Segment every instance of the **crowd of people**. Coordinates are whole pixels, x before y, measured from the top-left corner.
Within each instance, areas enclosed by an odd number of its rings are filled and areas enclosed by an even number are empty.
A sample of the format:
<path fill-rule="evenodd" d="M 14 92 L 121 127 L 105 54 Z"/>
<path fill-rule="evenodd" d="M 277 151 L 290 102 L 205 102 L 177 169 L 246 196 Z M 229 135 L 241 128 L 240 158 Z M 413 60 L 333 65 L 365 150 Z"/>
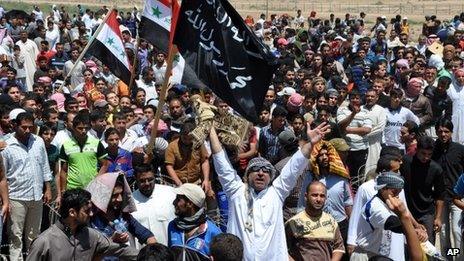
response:
<path fill-rule="evenodd" d="M 398 15 L 389 21 L 385 16 L 377 17 L 373 28 L 367 26 L 366 14 L 322 17 L 313 11 L 307 16 L 299 10 L 293 18 L 287 14 L 244 18 L 245 22 L 275 55 L 278 65 L 259 112 L 259 122 L 249 123 L 239 145 L 227 141 L 230 128 L 215 125 L 208 130 L 205 140 L 199 143 L 196 134 L 205 111 L 220 117 L 240 117 L 208 88 L 200 90 L 181 84 L 170 84 L 166 97 L 161 97 L 160 89 L 165 81 L 167 56 L 136 35 L 141 13 L 135 8 L 118 16 L 125 51 L 134 68 L 135 82 L 129 85 L 116 77 L 105 64 L 82 51 L 108 11 L 106 6 L 94 11 L 78 5 L 75 11 L 53 5 L 49 11 L 35 6 L 27 18 L 10 16 L 0 7 L 0 64 L 0 188 L 2 227 L 2 254 L 13 260 L 175 260 L 422 260 L 445 257 L 449 260 L 462 260 L 464 255 L 446 256 L 451 248 L 463 249 L 461 220 L 464 200 L 464 12 L 446 21 L 426 15 L 420 36 L 412 40 L 408 18 Z M 157 106 L 162 98 L 166 106 Z M 160 121 L 154 119 L 160 109 Z"/>

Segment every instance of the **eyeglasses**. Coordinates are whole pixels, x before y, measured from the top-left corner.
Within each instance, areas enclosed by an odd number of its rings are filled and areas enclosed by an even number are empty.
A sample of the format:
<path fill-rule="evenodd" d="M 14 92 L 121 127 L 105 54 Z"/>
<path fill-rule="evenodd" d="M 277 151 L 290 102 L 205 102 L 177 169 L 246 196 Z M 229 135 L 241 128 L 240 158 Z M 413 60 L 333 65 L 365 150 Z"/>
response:
<path fill-rule="evenodd" d="M 265 166 L 254 166 L 250 168 L 250 172 L 259 172 L 261 170 L 263 172 L 267 173 L 271 173 L 272 170 L 271 167 Z"/>

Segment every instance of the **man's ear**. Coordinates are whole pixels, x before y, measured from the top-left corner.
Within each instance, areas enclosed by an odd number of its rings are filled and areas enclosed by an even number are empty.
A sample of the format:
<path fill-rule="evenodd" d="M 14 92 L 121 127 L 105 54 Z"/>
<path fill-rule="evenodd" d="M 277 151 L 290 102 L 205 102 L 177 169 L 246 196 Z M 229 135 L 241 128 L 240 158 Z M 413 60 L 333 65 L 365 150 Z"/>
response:
<path fill-rule="evenodd" d="M 74 208 L 70 208 L 72 209 L 69 209 L 69 216 L 75 218 L 76 218 L 78 214 L 76 210 Z"/>

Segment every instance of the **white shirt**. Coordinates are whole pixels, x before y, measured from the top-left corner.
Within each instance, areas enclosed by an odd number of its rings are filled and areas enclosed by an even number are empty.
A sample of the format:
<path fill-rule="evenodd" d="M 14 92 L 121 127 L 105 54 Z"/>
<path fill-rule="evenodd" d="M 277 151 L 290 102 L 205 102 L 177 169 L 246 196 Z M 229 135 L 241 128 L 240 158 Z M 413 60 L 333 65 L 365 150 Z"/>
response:
<path fill-rule="evenodd" d="M 156 82 L 160 83 L 164 82 L 165 74 L 167 68 L 167 64 L 165 61 L 164 64 L 160 67 L 155 63 L 152 67 L 154 71 Z"/>
<path fill-rule="evenodd" d="M 256 194 L 253 189 L 250 193 L 253 214 L 249 219 L 249 212 L 248 201 L 245 195 L 247 186 L 245 185 L 232 167 L 224 151 L 222 151 L 213 155 L 215 170 L 219 173 L 218 177 L 221 184 L 227 197 L 229 206 L 228 217 L 227 232 L 236 235 L 242 240 L 244 248 L 244 260 L 288 260 L 288 256 L 283 219 L 283 202 L 295 185 L 300 173 L 307 167 L 308 159 L 303 155 L 301 151 L 296 152 L 284 167 L 281 173 L 272 183 L 268 188 Z M 250 219 L 252 225 L 246 225 Z"/>
<path fill-rule="evenodd" d="M 137 208 L 136 212 L 131 213 L 134 218 L 153 233 L 158 243 L 165 245 L 168 245 L 168 224 L 176 217 L 173 202 L 176 197 L 173 187 L 159 184 L 155 184 L 155 187 L 151 196 L 147 198 L 138 190 L 132 194 L 134 200 Z"/>
<path fill-rule="evenodd" d="M 356 242 L 357 245 L 364 250 L 384 256 L 389 256 L 392 251 L 398 251 L 392 247 L 393 238 L 392 237 L 393 232 L 383 228 L 387 219 L 392 216 L 396 216 L 379 197 L 375 196 L 367 202 L 362 209 L 362 213 L 359 219 L 358 226 L 358 236 Z M 404 255 L 402 259 L 393 259 L 396 261 L 404 260 Z"/>
<path fill-rule="evenodd" d="M 119 146 L 122 148 L 131 152 L 135 147 L 135 143 L 138 137 L 138 136 L 135 132 L 135 131 L 128 129 L 127 128 L 124 136 L 120 141 L 120 142 Z"/>
<path fill-rule="evenodd" d="M 352 245 L 356 245 L 358 235 L 360 231 L 358 226 L 365 203 L 377 194 L 377 190 L 375 188 L 376 183 L 374 179 L 372 179 L 362 184 L 358 189 L 355 197 L 353 206 L 349 222 L 348 234 L 347 239 L 347 244 Z M 388 256 L 389 258 L 400 261 L 404 259 L 404 235 L 396 233 L 392 233 L 392 237 L 391 248 L 392 250 Z M 404 190 L 402 190 L 399 195 L 399 197 L 406 205 L 406 198 L 405 200 Z"/>
<path fill-rule="evenodd" d="M 43 22 L 43 13 L 40 9 L 39 11 L 36 10 L 31 11 L 35 14 L 35 20 L 42 20 Z"/>
<path fill-rule="evenodd" d="M 346 134 L 344 138 L 349 146 L 351 151 L 355 151 L 364 150 L 368 148 L 368 142 L 367 137 L 356 134 Z M 369 110 L 368 112 L 363 106 L 360 111 L 354 117 L 347 127 L 356 128 L 361 127 L 365 127 L 372 128 L 372 121 L 368 116 Z M 341 122 L 348 117 L 353 112 L 347 107 L 340 107 L 337 112 L 337 123 Z"/>
<path fill-rule="evenodd" d="M 392 110 L 388 108 L 385 108 L 387 119 L 385 128 L 383 140 L 385 145 L 389 146 L 393 146 L 403 150 L 405 149 L 405 145 L 401 142 L 400 138 L 401 132 L 401 128 L 406 121 L 409 120 L 414 121 L 417 125 L 421 125 L 420 124 L 419 118 L 410 110 L 406 108 L 401 106 L 400 109 Z"/>
<path fill-rule="evenodd" d="M 144 89 L 146 93 L 146 101 L 148 101 L 151 99 L 157 99 L 158 97 L 156 90 L 155 82 L 153 81 L 147 83 L 142 79 L 138 80 L 136 80 L 137 87 Z"/>
<path fill-rule="evenodd" d="M 379 159 L 380 155 L 382 139 L 386 123 L 386 113 L 384 108 L 376 104 L 369 109 L 364 105 L 362 107 L 369 111 L 368 116 L 372 122 L 372 128 L 370 133 L 366 135 L 368 142 L 369 146 L 368 151 L 368 155 L 367 160 L 365 165 L 366 173 L 370 170 L 376 168 L 378 159 Z"/>
<path fill-rule="evenodd" d="M 70 139 L 72 135 L 70 131 L 66 129 L 65 129 L 57 132 L 51 144 L 57 147 L 59 151 L 61 148 L 61 147 L 66 140 Z"/>

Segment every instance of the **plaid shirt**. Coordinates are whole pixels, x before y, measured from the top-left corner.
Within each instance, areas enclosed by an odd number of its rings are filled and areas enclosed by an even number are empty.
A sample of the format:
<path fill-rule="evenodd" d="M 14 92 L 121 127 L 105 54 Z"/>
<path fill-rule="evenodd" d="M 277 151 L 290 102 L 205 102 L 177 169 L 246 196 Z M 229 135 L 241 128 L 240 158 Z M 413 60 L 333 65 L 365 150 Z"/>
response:
<path fill-rule="evenodd" d="M 278 140 L 278 135 L 283 131 L 288 128 L 285 127 L 275 132 L 271 129 L 271 125 L 262 128 L 260 134 L 259 141 L 259 145 L 258 147 L 260 155 L 270 161 L 272 164 L 276 164 L 280 160 L 279 153 L 281 149 L 281 145 Z"/>
<path fill-rule="evenodd" d="M 40 137 L 31 134 L 27 146 L 18 141 L 15 136 L 10 137 L 6 142 L 7 146 L 1 153 L 2 156 L 9 188 L 9 199 L 31 201 L 38 201 L 42 199 L 44 182 L 52 181 L 52 176 L 48 161 L 48 158 L 44 141 Z"/>

